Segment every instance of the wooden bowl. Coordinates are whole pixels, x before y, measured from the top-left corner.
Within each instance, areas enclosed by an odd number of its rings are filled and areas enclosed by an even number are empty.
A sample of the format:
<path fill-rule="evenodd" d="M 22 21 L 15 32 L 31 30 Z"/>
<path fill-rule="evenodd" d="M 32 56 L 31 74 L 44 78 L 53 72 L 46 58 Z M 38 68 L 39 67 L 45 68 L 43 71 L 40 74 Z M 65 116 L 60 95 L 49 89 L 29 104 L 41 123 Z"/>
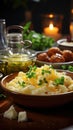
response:
<path fill-rule="evenodd" d="M 31 95 L 23 94 L 18 92 L 12 91 L 6 88 L 6 83 L 10 81 L 17 76 L 18 73 L 15 73 L 8 75 L 3 78 L 2 78 L 1 82 L 1 86 L 2 88 L 6 93 L 6 94 L 12 98 L 13 102 L 21 105 L 26 107 L 35 108 L 47 108 L 60 106 L 65 104 L 71 101 L 73 101 L 73 92 L 61 93 L 63 94 L 50 95 L 44 96 L 46 95 Z M 66 74 L 73 78 L 73 73 L 66 71 Z M 61 71 L 63 72 L 62 69 Z"/>

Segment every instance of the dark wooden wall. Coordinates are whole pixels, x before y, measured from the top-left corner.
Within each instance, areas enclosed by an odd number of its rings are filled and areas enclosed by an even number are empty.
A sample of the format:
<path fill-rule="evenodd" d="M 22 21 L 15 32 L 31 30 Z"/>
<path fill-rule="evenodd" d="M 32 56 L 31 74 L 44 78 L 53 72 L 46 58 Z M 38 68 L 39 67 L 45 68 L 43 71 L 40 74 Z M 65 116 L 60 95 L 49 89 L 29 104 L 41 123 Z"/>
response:
<path fill-rule="evenodd" d="M 28 2 L 27 8 L 28 6 L 28 9 L 32 11 L 32 20 L 33 26 L 35 30 L 35 31 L 40 32 L 41 32 L 41 14 L 46 13 L 50 13 L 63 14 L 64 16 L 63 24 L 62 33 L 66 34 L 69 33 L 69 29 L 70 15 L 70 6 L 71 0 L 46 0 L 46 2 L 42 2 L 36 3 L 38 2 L 32 2 L 34 1 L 30 0 Z M 21 6 L 15 9 L 12 6 L 9 0 L 8 3 L 5 5 L 3 1 L 4 0 L 0 0 L 0 18 L 5 18 L 6 20 L 7 26 L 14 24 L 19 24 L 23 22 L 24 20 L 25 22 L 25 18 L 24 14 L 26 9 L 25 8 Z"/>

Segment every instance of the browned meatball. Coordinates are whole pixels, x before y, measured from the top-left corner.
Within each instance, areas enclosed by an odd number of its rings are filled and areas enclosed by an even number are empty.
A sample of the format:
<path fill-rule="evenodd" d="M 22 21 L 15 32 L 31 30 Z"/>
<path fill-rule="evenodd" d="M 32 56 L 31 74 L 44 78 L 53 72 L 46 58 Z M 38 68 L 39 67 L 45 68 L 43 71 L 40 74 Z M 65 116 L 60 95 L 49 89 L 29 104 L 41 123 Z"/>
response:
<path fill-rule="evenodd" d="M 62 54 L 62 51 L 57 47 L 53 47 L 49 49 L 48 49 L 47 53 L 49 57 L 50 57 L 55 54 L 58 53 L 58 54 Z"/>
<path fill-rule="evenodd" d="M 63 56 L 64 56 L 66 62 L 73 61 L 73 55 L 72 51 L 68 50 L 64 50 L 63 52 Z"/>
<path fill-rule="evenodd" d="M 55 62 L 59 63 L 57 62 L 65 62 L 65 58 L 60 54 L 56 53 L 56 54 L 51 56 L 50 61 L 51 62 L 55 63 Z"/>
<path fill-rule="evenodd" d="M 48 53 L 41 53 L 37 55 L 37 59 L 41 61 L 44 61 L 49 62 L 50 60 L 50 59 L 47 54 Z"/>

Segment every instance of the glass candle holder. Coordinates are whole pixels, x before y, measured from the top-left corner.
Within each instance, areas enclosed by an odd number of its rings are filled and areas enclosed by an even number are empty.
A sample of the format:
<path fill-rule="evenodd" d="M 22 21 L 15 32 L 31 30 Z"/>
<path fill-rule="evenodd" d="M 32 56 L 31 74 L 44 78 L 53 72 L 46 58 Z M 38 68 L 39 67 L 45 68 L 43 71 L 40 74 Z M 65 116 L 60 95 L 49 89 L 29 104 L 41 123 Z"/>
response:
<path fill-rule="evenodd" d="M 47 36 L 53 37 L 55 40 L 59 39 L 60 35 L 61 37 L 62 26 L 63 16 L 62 15 L 50 14 L 45 14 L 43 15 L 42 16 L 42 32 Z"/>

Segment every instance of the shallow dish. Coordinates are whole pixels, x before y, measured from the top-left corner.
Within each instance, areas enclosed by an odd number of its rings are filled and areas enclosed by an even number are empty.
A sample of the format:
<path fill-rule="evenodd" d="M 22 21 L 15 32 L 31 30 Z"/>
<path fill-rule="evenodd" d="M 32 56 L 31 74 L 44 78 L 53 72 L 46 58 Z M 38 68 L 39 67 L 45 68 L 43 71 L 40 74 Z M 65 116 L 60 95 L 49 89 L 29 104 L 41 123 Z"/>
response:
<path fill-rule="evenodd" d="M 40 61 L 36 59 L 36 65 L 40 66 L 45 64 L 49 65 L 53 65 L 51 66 L 54 67 L 56 69 L 62 69 L 62 66 L 65 65 L 66 67 L 70 65 L 72 66 L 73 65 L 73 61 L 68 62 L 64 62 L 54 63 L 48 62 Z"/>
<path fill-rule="evenodd" d="M 66 46 L 64 51 L 62 50 L 58 47 L 51 47 L 51 48 L 47 50 L 42 52 L 38 52 L 36 55 L 35 60 L 37 65 L 40 66 L 45 64 L 50 65 L 51 65 L 55 68 L 58 69 L 62 69 L 62 65 L 68 66 L 71 65 L 72 67 L 73 63 L 73 52 L 69 50 L 66 49 Z"/>
<path fill-rule="evenodd" d="M 58 47 L 62 50 L 69 50 L 73 51 L 73 42 L 68 42 L 66 38 L 65 39 L 61 39 L 57 41 L 57 43 Z"/>
<path fill-rule="evenodd" d="M 45 95 L 47 96 L 43 95 L 34 95 L 20 94 L 22 93 L 12 91 L 7 89 L 6 87 L 6 83 L 10 81 L 17 76 L 18 73 L 14 73 L 9 75 L 8 75 L 4 77 L 1 81 L 1 86 L 4 91 L 5 91 L 8 96 L 12 98 L 13 102 L 24 106 L 26 107 L 35 108 L 47 108 L 60 106 L 65 104 L 71 101 L 73 101 L 73 92 L 69 92 L 60 94 L 52 95 Z M 66 74 L 73 78 L 73 73 L 67 72 L 66 70 Z M 60 70 L 60 71 L 64 72 L 61 70 Z"/>

